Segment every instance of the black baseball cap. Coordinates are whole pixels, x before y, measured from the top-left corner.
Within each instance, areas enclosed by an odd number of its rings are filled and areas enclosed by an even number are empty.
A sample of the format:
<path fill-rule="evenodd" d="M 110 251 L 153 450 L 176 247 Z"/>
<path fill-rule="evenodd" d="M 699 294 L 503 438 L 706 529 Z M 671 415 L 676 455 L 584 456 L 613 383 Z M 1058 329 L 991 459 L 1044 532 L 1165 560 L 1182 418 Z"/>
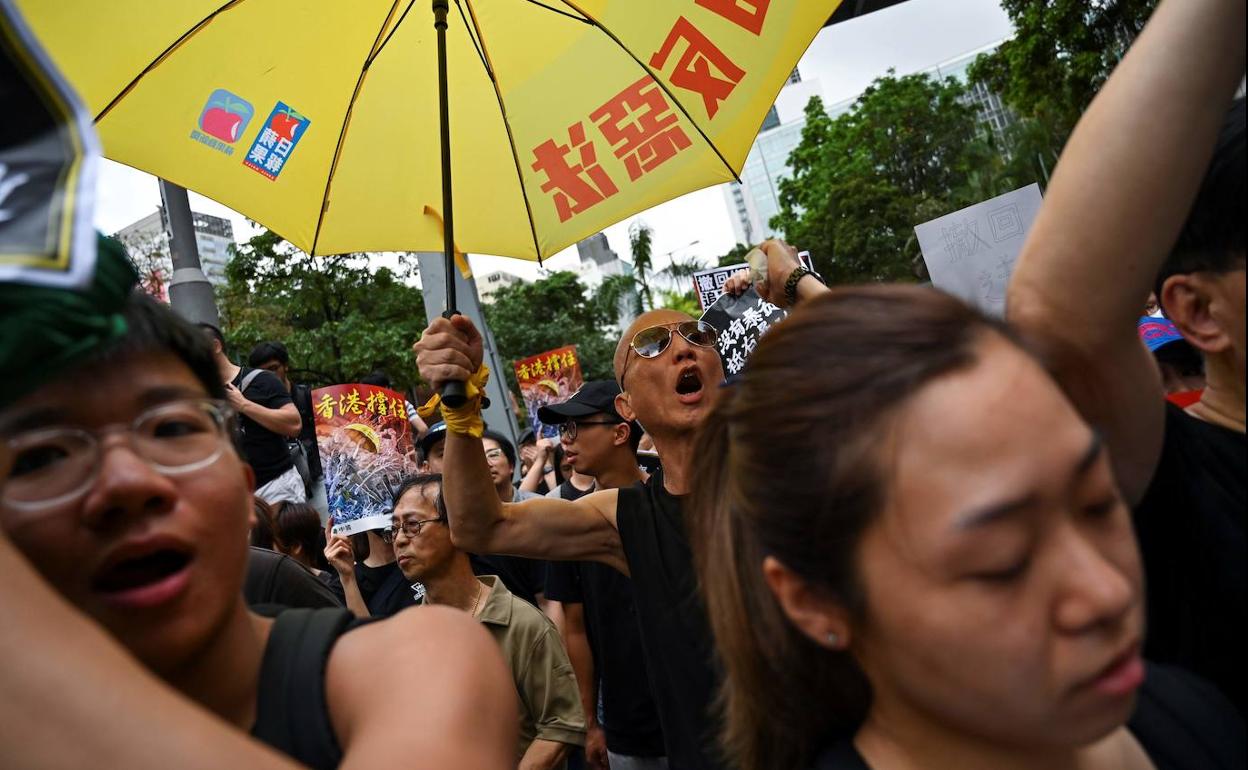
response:
<path fill-rule="evenodd" d="M 553 425 L 599 413 L 604 413 L 625 422 L 615 409 L 615 397 L 621 393 L 620 385 L 613 380 L 597 380 L 587 382 L 565 402 L 543 406 L 538 411 L 539 420 L 544 424 Z"/>
<path fill-rule="evenodd" d="M 439 421 L 430 426 L 425 434 L 421 438 L 419 442 L 419 447 L 422 459 L 427 459 L 432 448 L 435 444 L 445 439 L 446 435 L 446 427 L 445 422 Z"/>

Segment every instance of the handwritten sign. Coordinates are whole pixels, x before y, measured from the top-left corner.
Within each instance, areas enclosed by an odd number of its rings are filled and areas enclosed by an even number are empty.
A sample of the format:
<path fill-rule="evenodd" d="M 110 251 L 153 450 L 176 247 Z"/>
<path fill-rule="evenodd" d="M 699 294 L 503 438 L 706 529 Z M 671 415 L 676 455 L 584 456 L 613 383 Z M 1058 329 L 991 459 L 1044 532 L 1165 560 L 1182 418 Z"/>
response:
<path fill-rule="evenodd" d="M 726 376 L 739 375 L 762 336 L 787 316 L 786 311 L 760 297 L 753 287 L 738 296 L 722 293 L 714 304 L 700 318 L 715 327 L 718 333 L 717 343 Z"/>
<path fill-rule="evenodd" d="M 700 308 L 705 311 L 717 302 L 723 293 L 723 286 L 731 275 L 739 271 L 748 269 L 748 264 L 743 262 L 738 264 L 725 267 L 719 267 L 697 272 L 693 276 L 694 292 L 698 299 Z M 802 251 L 798 253 L 798 260 L 808 269 L 813 270 L 813 265 L 809 251 Z"/>
<path fill-rule="evenodd" d="M 919 225 L 914 228 L 926 264 L 934 285 L 976 306 L 989 315 L 1004 317 L 1006 290 L 1015 262 L 1042 202 L 1042 197 L 1037 184 L 1027 186 Z"/>

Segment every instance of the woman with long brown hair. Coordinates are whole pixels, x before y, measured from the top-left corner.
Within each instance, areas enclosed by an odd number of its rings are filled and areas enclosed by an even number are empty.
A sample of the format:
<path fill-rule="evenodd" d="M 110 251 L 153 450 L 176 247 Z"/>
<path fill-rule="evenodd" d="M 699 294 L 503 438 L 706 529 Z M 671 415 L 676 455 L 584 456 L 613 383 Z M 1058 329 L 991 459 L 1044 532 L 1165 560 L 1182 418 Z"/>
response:
<path fill-rule="evenodd" d="M 1128 510 L 1118 492 L 1100 438 L 1077 414 L 1047 373 L 999 324 L 933 288 L 878 286 L 834 289 L 801 305 L 759 344 L 742 379 L 727 388 L 699 439 L 691 532 L 699 576 L 726 678 L 721 691 L 724 754 L 741 768 L 1082 768 L 1217 767 L 1243 750 L 1243 722 L 1210 686 L 1176 670 L 1145 669 L 1138 650 L 1144 629 L 1141 571 Z"/>

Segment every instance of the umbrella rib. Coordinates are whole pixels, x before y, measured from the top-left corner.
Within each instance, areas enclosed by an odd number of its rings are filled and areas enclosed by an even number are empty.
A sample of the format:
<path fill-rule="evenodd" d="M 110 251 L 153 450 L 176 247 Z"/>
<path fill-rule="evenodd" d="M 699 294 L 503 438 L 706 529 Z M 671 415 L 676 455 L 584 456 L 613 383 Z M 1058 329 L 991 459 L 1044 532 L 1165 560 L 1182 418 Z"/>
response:
<path fill-rule="evenodd" d="M 536 0 L 525 0 L 528 2 L 546 9 L 557 14 L 562 15 L 586 24 L 593 24 L 590 20 L 550 6 Z"/>
<path fill-rule="evenodd" d="M 543 255 L 538 240 L 531 205 L 524 182 L 523 174 L 506 108 L 499 85 L 489 60 L 488 50 L 475 13 L 471 0 L 464 0 L 468 7 L 468 13 L 471 18 L 471 24 L 480 42 L 483 63 L 494 90 L 508 139 L 529 224 L 534 247 L 540 267 L 543 263 Z"/>
<path fill-rule="evenodd" d="M 365 59 L 343 118 L 334 154 L 326 181 L 310 254 L 315 255 L 319 241 L 319 236 L 322 229 L 324 218 L 329 202 L 329 195 L 336 169 L 339 162 L 346 134 L 357 98 L 368 70 L 383 41 L 383 35 L 393 18 L 401 0 L 395 0 L 377 34 L 369 53 Z M 409 10 L 415 0 L 409 0 Z"/>
<path fill-rule="evenodd" d="M 559 0 L 564 4 L 581 13 L 586 21 L 598 29 L 610 39 L 645 71 L 672 101 L 720 160 L 736 182 L 740 182 L 740 177 L 715 144 L 707 135 L 702 128 L 693 118 L 683 104 L 669 88 L 666 83 L 633 53 L 620 39 L 593 16 L 587 13 L 571 0 Z"/>
<path fill-rule="evenodd" d="M 491 67 L 483 52 L 477 36 L 474 32 L 474 26 L 470 24 L 464 13 L 460 0 L 455 0 L 456 7 L 465 25 L 465 28 L 491 81 L 494 81 L 495 77 Z"/>
<path fill-rule="evenodd" d="M 403 13 L 387 35 L 385 39 L 370 56 L 365 68 L 370 67 L 388 43 L 405 19 L 408 13 L 414 4 L 414 0 L 410 0 Z"/>
<path fill-rule="evenodd" d="M 94 118 L 94 122 L 98 124 L 118 103 L 131 92 L 146 75 L 158 66 L 177 49 L 208 24 L 219 14 L 244 1 L 242 0 L 229 0 L 180 36 L 154 59 L 117 94 Z"/>

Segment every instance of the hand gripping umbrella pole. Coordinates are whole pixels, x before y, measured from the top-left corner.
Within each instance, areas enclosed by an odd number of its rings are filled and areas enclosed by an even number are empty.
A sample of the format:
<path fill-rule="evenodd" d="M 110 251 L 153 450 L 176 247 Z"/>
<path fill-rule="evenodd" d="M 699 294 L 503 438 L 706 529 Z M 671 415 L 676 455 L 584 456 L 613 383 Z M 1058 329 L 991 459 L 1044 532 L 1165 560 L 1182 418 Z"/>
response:
<path fill-rule="evenodd" d="M 450 0 L 431 0 L 437 34 L 441 167 L 446 295 L 446 309 L 442 316 L 448 319 L 458 314 L 456 307 L 456 290 L 455 279 L 453 213 L 447 72 L 446 40 L 447 18 Z M 462 407 L 467 400 L 465 383 L 457 381 L 448 381 L 442 385 L 441 402 L 452 408 Z"/>

